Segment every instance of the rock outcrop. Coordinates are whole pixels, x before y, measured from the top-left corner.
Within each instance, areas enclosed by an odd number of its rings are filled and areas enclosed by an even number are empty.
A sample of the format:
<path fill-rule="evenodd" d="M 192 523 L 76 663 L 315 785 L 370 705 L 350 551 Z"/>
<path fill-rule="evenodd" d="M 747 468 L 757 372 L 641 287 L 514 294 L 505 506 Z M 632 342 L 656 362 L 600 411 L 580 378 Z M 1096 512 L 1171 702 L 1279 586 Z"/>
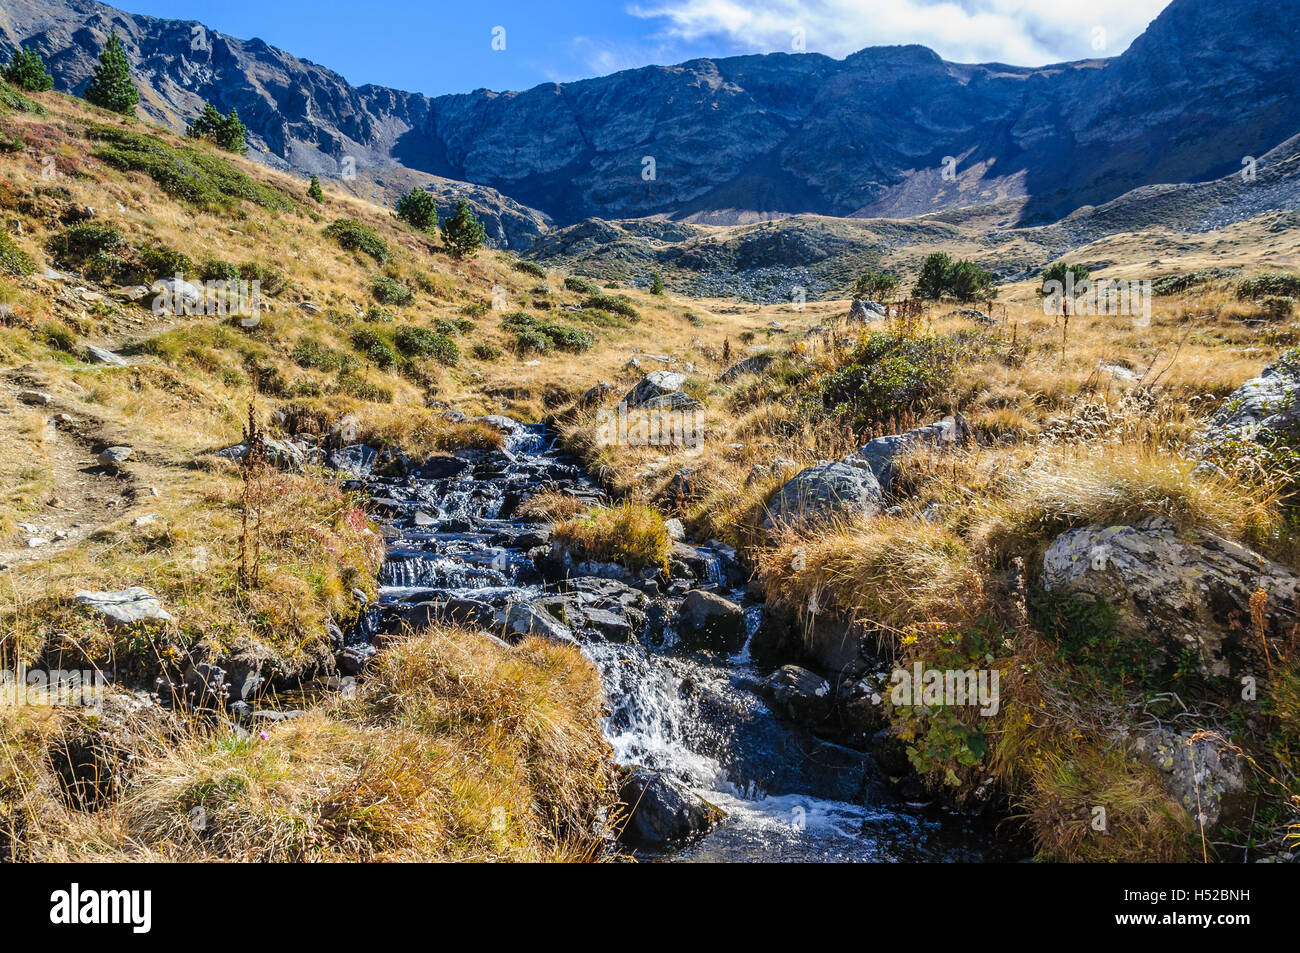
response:
<path fill-rule="evenodd" d="M 1153 519 L 1134 526 L 1088 527 L 1063 532 L 1048 548 L 1043 558 L 1042 585 L 1050 592 L 1067 593 L 1106 604 L 1117 612 L 1116 624 L 1126 636 L 1154 641 L 1162 663 L 1172 665 L 1185 650 L 1194 654 L 1198 670 L 1205 676 L 1234 676 L 1261 672 L 1266 668 L 1262 658 L 1252 664 L 1259 637 L 1252 634 L 1252 595 L 1265 593 L 1262 603 L 1256 596 L 1256 608 L 1263 613 L 1267 638 L 1283 637 L 1296 621 L 1296 599 L 1300 576 L 1241 545 L 1209 533 L 1182 533 L 1166 521 Z"/>

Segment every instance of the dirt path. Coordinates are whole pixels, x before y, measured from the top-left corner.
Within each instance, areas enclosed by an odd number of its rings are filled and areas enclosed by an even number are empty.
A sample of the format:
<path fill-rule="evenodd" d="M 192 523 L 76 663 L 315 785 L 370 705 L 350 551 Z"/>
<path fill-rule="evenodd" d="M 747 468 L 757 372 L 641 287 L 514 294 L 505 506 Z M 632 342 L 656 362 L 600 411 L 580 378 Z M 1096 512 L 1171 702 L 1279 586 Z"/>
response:
<path fill-rule="evenodd" d="M 116 434 L 102 421 L 54 397 L 49 404 L 30 404 L 18 399 L 24 391 L 46 392 L 43 375 L 30 368 L 19 368 L 0 375 L 0 393 L 19 402 L 19 406 L 45 416 L 45 426 L 41 436 L 41 449 L 50 470 L 50 487 L 36 507 L 17 518 L 18 531 L 8 539 L 0 539 L 0 571 L 27 562 L 46 559 L 78 543 L 97 528 L 122 517 L 131 508 L 142 489 L 128 467 L 113 473 L 98 462 L 98 453 L 108 446 L 128 443 L 122 434 Z M 29 540 L 44 541 L 30 546 Z"/>

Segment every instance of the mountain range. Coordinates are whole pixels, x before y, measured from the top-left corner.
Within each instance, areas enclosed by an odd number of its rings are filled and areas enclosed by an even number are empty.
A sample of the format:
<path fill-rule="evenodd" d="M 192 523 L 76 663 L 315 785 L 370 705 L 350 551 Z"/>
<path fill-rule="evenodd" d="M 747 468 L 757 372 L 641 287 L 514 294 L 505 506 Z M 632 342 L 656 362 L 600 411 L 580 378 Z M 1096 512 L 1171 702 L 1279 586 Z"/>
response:
<path fill-rule="evenodd" d="M 655 216 L 703 224 L 742 224 L 804 213 L 835 217 L 898 218 L 993 203 L 1005 203 L 1010 227 L 1054 221 L 1084 206 L 1101 205 L 1140 187 L 1221 179 L 1300 132 L 1300 26 L 1269 0 L 1174 0 L 1121 56 L 1033 68 L 950 63 L 923 46 L 870 47 L 839 60 L 815 53 L 738 56 L 627 70 L 608 76 L 508 93 L 484 90 L 434 97 L 372 85 L 353 87 L 337 73 L 264 43 L 225 36 L 196 23 L 131 14 L 91 0 L 6 0 L 0 12 L 0 52 L 25 44 L 42 52 L 61 91 L 81 91 L 110 30 L 121 34 L 142 88 L 141 115 L 180 129 L 206 102 L 241 113 L 255 156 L 282 168 L 339 177 L 354 165 L 364 187 L 430 186 L 446 200 L 473 184 L 476 206 L 491 213 L 490 228 L 499 243 L 522 248 L 556 224 Z"/>

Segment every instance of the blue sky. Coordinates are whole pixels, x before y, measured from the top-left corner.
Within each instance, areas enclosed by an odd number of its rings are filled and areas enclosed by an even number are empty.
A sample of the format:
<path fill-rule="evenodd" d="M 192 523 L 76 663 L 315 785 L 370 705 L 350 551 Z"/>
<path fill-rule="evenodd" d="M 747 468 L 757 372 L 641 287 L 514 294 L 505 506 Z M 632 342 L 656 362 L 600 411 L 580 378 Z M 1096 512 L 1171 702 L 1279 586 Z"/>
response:
<path fill-rule="evenodd" d="M 201 22 L 218 31 L 243 38 L 256 37 L 335 70 L 355 84 L 373 83 L 435 95 L 478 88 L 523 89 L 545 82 L 571 80 L 654 63 L 667 65 L 695 57 L 771 51 L 814 51 L 840 57 L 866 46 L 914 42 L 930 46 L 950 60 L 972 62 L 998 61 L 1029 66 L 1121 53 L 1170 0 L 566 0 L 467 0 L 310 0 L 118 0 L 118 5 L 132 12 Z M 494 30 L 503 29 L 504 48 L 493 48 Z"/>

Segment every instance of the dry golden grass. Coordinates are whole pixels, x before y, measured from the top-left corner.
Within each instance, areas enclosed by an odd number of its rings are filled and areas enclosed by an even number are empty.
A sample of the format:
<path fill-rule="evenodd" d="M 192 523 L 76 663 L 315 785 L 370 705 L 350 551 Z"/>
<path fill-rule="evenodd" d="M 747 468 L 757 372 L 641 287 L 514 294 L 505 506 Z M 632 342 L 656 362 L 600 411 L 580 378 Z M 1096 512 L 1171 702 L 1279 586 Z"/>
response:
<path fill-rule="evenodd" d="M 668 571 L 672 542 L 663 517 L 656 509 L 641 503 L 626 501 L 613 506 L 593 508 L 584 513 L 557 522 L 553 529 L 553 539 L 565 545 L 578 561 L 613 562 L 632 570 L 653 567 Z"/>
<path fill-rule="evenodd" d="M 576 649 L 533 639 L 511 649 L 475 632 L 434 630 L 389 645 L 353 699 L 336 698 L 291 721 L 265 725 L 244 739 L 193 720 L 181 730 L 181 738 L 143 753 L 114 800 L 91 812 L 69 806 L 37 754 L 56 741 L 55 715 L 40 709 L 0 709 L 4 755 L 26 759 L 21 771 L 0 775 L 0 804 L 22 860 L 157 861 L 591 860 L 604 853 L 615 817 L 613 780 L 599 726 L 604 707 L 597 673 Z"/>

